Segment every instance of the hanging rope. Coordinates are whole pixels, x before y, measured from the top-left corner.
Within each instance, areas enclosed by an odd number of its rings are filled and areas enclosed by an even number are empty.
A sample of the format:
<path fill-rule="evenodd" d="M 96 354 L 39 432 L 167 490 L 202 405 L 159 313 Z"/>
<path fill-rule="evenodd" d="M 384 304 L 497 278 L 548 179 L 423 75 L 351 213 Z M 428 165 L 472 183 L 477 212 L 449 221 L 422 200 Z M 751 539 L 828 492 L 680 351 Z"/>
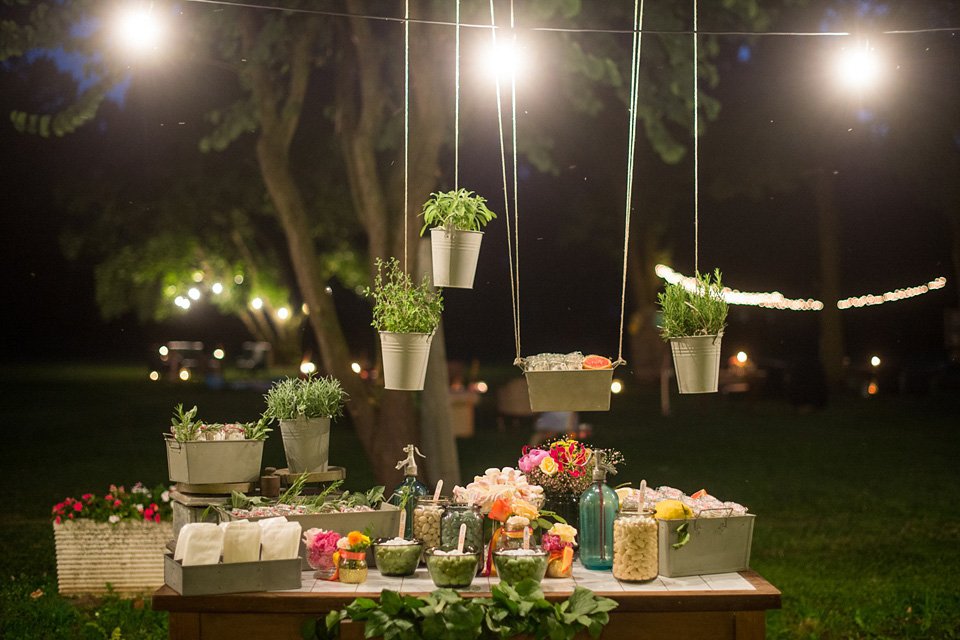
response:
<path fill-rule="evenodd" d="M 404 215 L 403 236 L 404 258 L 404 272 L 408 272 L 408 211 L 409 189 L 409 68 L 409 0 L 405 0 L 405 12 L 404 33 L 405 37 L 404 56 L 404 180 L 404 196 L 403 209 Z"/>
<path fill-rule="evenodd" d="M 634 13 L 634 30 L 631 63 L 631 76 L 630 99 L 628 110 L 630 116 L 628 138 L 627 177 L 625 213 L 625 227 L 624 238 L 620 324 L 618 338 L 618 356 L 614 366 L 625 363 L 623 356 L 623 341 L 625 317 L 630 221 L 631 217 L 637 119 L 641 49 L 642 45 L 641 34 L 643 19 L 643 0 L 635 0 Z"/>
<path fill-rule="evenodd" d="M 515 291 L 517 312 L 516 323 L 516 354 L 518 361 L 521 357 L 520 336 L 520 290 L 519 267 L 519 205 L 518 198 L 519 194 L 518 181 L 517 109 L 516 70 L 518 56 L 515 24 L 514 1 L 510 0 L 511 55 L 510 73 L 511 87 L 512 131 L 513 193 L 514 231 L 516 270 L 516 282 Z"/>
<path fill-rule="evenodd" d="M 454 144 L 455 154 L 455 165 L 454 188 L 456 192 L 459 188 L 459 130 L 460 76 L 460 47 L 461 43 L 460 39 L 461 35 L 460 14 L 460 0 L 456 0 L 456 7 L 455 67 L 455 140 Z"/>
<path fill-rule="evenodd" d="M 693 111 L 694 177 L 694 217 L 695 227 L 694 232 L 695 248 L 695 273 L 699 275 L 698 259 L 699 247 L 699 142 L 698 80 L 698 10 L 697 0 L 694 0 L 693 5 Z"/>
<path fill-rule="evenodd" d="M 518 274 L 514 264 L 514 240 L 511 236 L 510 211 L 506 159 L 505 141 L 503 129 L 502 100 L 500 89 L 500 76 L 499 65 L 495 69 L 495 85 L 502 174 L 507 240 L 510 285 L 516 355 L 514 364 L 521 365 L 520 346 L 520 329 L 518 307 Z M 493 51 L 497 52 L 497 32 L 494 5 L 494 0 L 490 0 L 491 31 Z M 520 253 L 518 244 L 515 252 Z M 514 147 L 514 157 L 516 157 L 516 151 Z M 518 222 L 515 217 L 515 227 Z"/>

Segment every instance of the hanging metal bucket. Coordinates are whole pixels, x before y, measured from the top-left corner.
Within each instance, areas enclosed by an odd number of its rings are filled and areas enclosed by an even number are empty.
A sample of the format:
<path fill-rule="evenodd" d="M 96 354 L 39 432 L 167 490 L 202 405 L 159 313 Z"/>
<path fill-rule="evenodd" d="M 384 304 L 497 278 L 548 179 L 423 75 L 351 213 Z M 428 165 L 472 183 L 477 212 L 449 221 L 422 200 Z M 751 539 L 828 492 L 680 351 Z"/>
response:
<path fill-rule="evenodd" d="M 300 473 L 323 472 L 327 470 L 329 454 L 330 418 L 308 418 L 301 415 L 294 419 L 280 420 L 281 433 L 288 470 L 292 473 Z"/>
<path fill-rule="evenodd" d="M 709 393 L 718 391 L 721 340 L 723 333 L 715 335 L 670 338 L 670 342 L 679 390 L 680 394 Z"/>
<path fill-rule="evenodd" d="M 613 368 L 609 369 L 593 369 L 558 371 L 527 371 L 523 373 L 526 378 L 531 410 L 535 412 L 550 411 L 609 411 Z"/>
<path fill-rule="evenodd" d="M 423 390 L 430 348 L 434 333 L 404 333 L 380 332 L 380 336 L 385 388 L 391 390 Z"/>
<path fill-rule="evenodd" d="M 435 227 L 431 232 L 431 243 L 433 283 L 437 287 L 472 288 L 482 240 L 484 232 L 454 229 L 450 230 Z"/>

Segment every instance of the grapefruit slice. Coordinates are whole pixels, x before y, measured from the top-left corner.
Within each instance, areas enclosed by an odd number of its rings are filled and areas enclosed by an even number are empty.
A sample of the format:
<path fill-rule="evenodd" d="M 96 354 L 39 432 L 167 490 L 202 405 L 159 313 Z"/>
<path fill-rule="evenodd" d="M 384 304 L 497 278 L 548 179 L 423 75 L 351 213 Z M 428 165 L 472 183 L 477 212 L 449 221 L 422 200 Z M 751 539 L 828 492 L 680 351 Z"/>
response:
<path fill-rule="evenodd" d="M 582 365 L 583 369 L 589 369 L 593 370 L 598 369 L 608 369 L 612 368 L 612 363 L 610 359 L 606 357 L 598 355 L 589 355 L 584 357 Z"/>

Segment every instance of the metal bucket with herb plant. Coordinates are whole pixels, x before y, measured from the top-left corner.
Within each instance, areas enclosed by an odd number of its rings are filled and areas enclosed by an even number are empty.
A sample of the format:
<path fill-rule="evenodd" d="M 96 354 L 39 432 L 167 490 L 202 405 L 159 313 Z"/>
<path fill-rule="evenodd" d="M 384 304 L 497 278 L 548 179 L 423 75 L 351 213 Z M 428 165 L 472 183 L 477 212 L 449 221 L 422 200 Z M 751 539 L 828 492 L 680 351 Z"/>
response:
<path fill-rule="evenodd" d="M 297 379 L 287 378 L 275 383 L 264 397 L 267 404 L 265 419 L 279 421 L 288 471 L 292 473 L 326 472 L 328 466 L 330 426 L 332 418 L 342 416 L 342 407 L 348 396 L 337 380 L 330 376 L 309 376 Z"/>
<path fill-rule="evenodd" d="M 424 220 L 421 236 L 431 226 L 431 247 L 433 282 L 435 286 L 472 289 L 483 235 L 480 229 L 497 216 L 485 206 L 485 199 L 464 188 L 454 191 L 433 193 L 424 205 L 421 214 Z"/>
<path fill-rule="evenodd" d="M 728 305 L 722 292 L 721 273 L 717 268 L 713 275 L 696 273 L 693 278 L 685 278 L 674 283 L 666 283 L 664 291 L 657 295 L 662 312 L 661 336 L 670 342 L 679 390 L 681 394 L 718 392 L 721 341 L 726 323 Z"/>
<path fill-rule="evenodd" d="M 190 485 L 215 485 L 256 482 L 260 474 L 264 441 L 271 430 L 268 426 L 268 420 L 262 416 L 258 422 L 242 423 L 205 423 L 197 418 L 197 406 L 186 412 L 181 404 L 175 408 L 170 433 L 165 434 L 169 479 L 174 482 Z"/>
<path fill-rule="evenodd" d="M 393 390 L 423 390 L 430 347 L 443 310 L 442 291 L 430 291 L 430 277 L 425 275 L 420 285 L 414 285 L 409 275 L 404 271 L 395 257 L 384 263 L 379 257 L 376 261 L 377 272 L 373 289 L 366 289 L 365 295 L 374 299 L 372 325 L 378 329 L 380 338 L 385 388 Z"/>

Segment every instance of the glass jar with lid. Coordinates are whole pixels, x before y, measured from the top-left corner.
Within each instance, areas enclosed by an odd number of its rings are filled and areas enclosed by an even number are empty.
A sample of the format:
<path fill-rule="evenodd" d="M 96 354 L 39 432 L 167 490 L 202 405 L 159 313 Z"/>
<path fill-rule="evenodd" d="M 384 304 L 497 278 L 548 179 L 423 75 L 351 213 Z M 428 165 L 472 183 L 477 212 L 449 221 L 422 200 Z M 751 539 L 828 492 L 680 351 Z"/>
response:
<path fill-rule="evenodd" d="M 651 509 L 640 509 L 634 503 L 622 509 L 614 521 L 613 528 L 614 557 L 612 570 L 615 579 L 632 582 L 645 582 L 655 579 L 658 574 L 658 524 Z"/>
<path fill-rule="evenodd" d="M 446 549 L 456 548 L 458 543 L 460 527 L 462 523 L 466 525 L 465 539 L 464 544 L 477 549 L 484 549 L 483 530 L 483 517 L 480 504 L 469 505 L 465 503 L 453 503 L 445 505 L 441 520 L 441 546 Z"/>
<path fill-rule="evenodd" d="M 419 500 L 413 511 L 413 537 L 422 541 L 425 549 L 431 547 L 440 547 L 442 543 L 441 534 L 441 521 L 447 500 L 442 498 L 437 500 L 425 497 Z"/>

